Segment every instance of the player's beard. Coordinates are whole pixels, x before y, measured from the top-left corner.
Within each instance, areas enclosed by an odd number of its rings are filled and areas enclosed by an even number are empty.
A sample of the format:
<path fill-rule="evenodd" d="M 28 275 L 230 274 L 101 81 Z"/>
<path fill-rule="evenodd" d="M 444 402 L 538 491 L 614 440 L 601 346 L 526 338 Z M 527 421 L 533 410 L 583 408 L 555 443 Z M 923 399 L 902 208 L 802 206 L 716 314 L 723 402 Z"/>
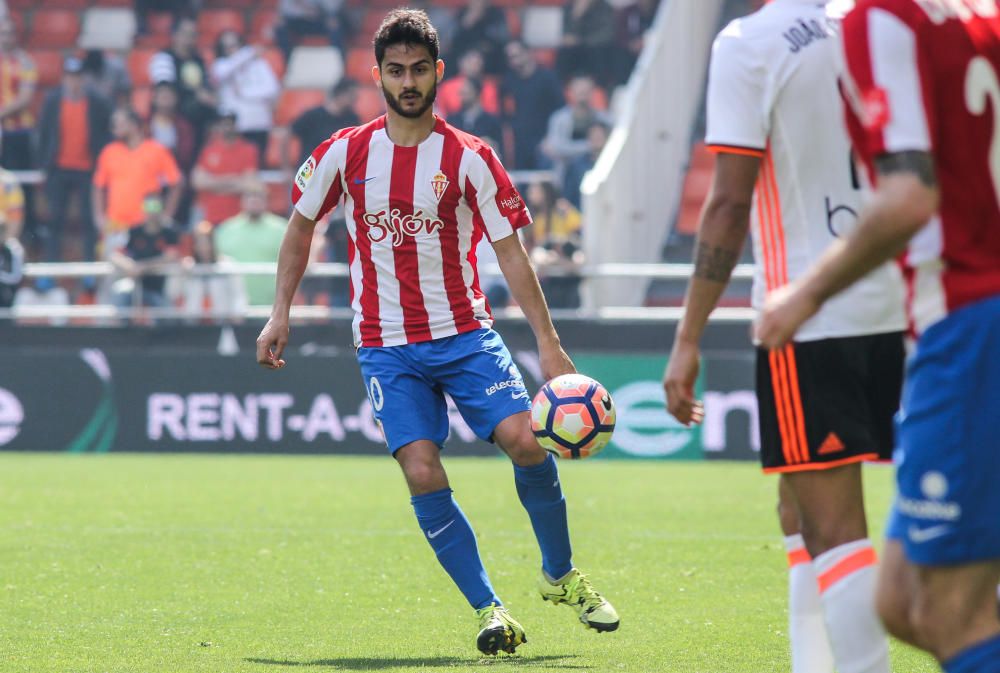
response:
<path fill-rule="evenodd" d="M 424 115 L 432 106 L 436 98 L 437 82 L 435 81 L 434 85 L 426 95 L 422 95 L 423 105 L 411 110 L 406 110 L 402 105 L 399 97 L 393 96 L 383 86 L 382 91 L 388 107 L 401 116 L 406 118 L 415 119 Z M 421 93 L 411 89 L 400 94 L 400 96 L 406 93 Z"/>

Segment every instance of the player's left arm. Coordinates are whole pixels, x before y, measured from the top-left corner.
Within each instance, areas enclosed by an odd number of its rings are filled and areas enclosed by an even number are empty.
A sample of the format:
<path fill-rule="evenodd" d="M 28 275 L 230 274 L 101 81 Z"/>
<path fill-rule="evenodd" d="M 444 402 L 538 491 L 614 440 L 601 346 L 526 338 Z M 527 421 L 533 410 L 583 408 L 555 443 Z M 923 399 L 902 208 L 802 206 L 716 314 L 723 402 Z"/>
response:
<path fill-rule="evenodd" d="M 576 368 L 569 357 L 562 348 L 560 340 L 553 323 L 537 277 L 531 265 L 526 251 L 516 233 L 493 242 L 499 265 L 507 282 L 513 297 L 523 312 L 537 339 L 541 366 L 543 375 L 547 380 L 563 374 L 576 372 Z"/>
<path fill-rule="evenodd" d="M 757 325 L 757 336 L 765 347 L 776 348 L 788 343 L 799 326 L 817 312 L 825 301 L 851 285 L 884 263 L 897 256 L 938 210 L 940 195 L 931 154 L 923 151 L 904 151 L 880 155 L 875 159 L 875 166 L 879 176 L 878 188 L 860 216 L 858 225 L 848 238 L 836 241 L 806 275 L 771 295 Z"/>

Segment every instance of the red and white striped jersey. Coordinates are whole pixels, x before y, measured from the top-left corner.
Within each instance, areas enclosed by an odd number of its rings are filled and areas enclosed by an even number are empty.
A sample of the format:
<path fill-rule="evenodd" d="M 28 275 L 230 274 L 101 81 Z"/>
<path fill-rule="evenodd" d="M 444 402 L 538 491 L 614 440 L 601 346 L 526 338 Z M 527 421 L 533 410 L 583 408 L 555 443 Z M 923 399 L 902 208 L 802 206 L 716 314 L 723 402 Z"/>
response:
<path fill-rule="evenodd" d="M 932 151 L 941 194 L 940 213 L 913 239 L 903 258 L 912 326 L 918 333 L 962 306 L 1000 294 L 1000 11 L 995 0 L 864 0 L 844 19 L 843 38 L 846 69 L 842 87 L 847 104 L 847 122 L 856 149 L 865 162 L 874 181 L 873 160 L 881 154 L 905 151 Z"/>
<path fill-rule="evenodd" d="M 478 280 L 475 249 L 484 234 L 494 243 L 531 223 L 530 213 L 492 149 L 479 139 L 454 128 L 438 117 L 430 137 L 414 147 L 396 146 L 388 136 L 383 116 L 365 125 L 339 131 L 314 150 L 295 176 L 292 197 L 296 209 L 310 221 L 321 218 L 343 199 L 349 235 L 349 258 L 355 344 L 368 347 L 401 345 L 432 340 L 491 326 L 492 316 Z"/>

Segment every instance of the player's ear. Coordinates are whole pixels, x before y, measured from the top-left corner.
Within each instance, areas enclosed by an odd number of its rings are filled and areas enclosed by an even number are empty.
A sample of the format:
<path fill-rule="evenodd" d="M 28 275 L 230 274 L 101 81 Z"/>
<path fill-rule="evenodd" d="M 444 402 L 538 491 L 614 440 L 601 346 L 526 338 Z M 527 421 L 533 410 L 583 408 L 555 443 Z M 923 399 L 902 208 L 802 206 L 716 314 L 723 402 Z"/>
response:
<path fill-rule="evenodd" d="M 445 70 L 445 65 L 444 60 L 438 59 L 436 63 L 436 72 L 437 80 L 441 81 L 443 78 Z"/>
<path fill-rule="evenodd" d="M 371 71 L 371 76 L 374 83 L 380 88 L 382 87 L 381 76 L 380 69 L 378 65 L 373 65 Z"/>

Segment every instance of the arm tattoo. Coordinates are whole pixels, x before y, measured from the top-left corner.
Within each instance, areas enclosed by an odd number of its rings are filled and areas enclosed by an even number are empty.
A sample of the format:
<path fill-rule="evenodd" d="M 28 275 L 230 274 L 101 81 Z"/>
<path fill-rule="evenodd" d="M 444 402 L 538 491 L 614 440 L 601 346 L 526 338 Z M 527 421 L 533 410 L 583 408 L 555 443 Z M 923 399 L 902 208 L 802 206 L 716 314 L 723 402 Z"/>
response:
<path fill-rule="evenodd" d="M 898 173 L 910 173 L 916 176 L 925 186 L 933 188 L 937 186 L 937 182 L 933 158 L 928 152 L 920 151 L 904 151 L 880 155 L 875 160 L 875 164 L 878 175 L 883 176 Z"/>
<path fill-rule="evenodd" d="M 697 246 L 694 276 L 715 282 L 728 282 L 732 271 L 739 258 L 740 251 L 718 246 L 711 246 L 700 241 Z"/>

